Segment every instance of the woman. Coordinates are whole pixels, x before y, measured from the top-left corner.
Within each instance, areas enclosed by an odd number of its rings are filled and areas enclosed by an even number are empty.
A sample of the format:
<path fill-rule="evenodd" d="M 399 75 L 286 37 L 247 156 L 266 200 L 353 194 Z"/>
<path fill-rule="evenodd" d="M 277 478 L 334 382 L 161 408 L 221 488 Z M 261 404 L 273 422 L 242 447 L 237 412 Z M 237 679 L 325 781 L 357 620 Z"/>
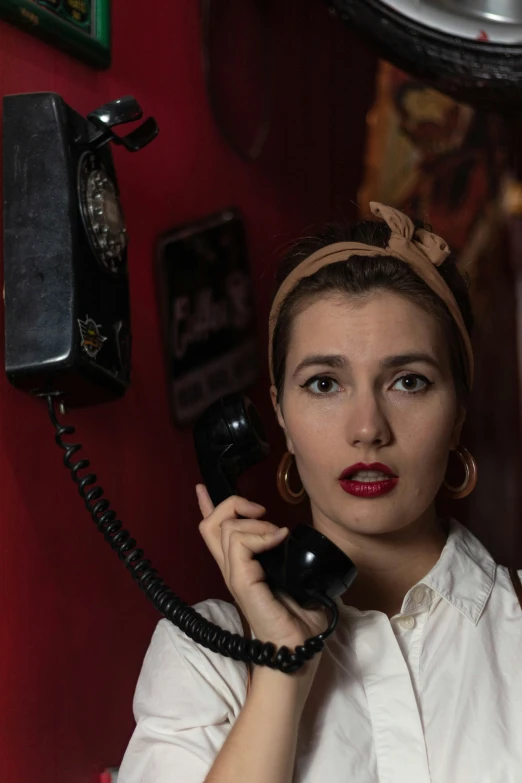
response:
<path fill-rule="evenodd" d="M 443 484 L 449 453 L 454 450 L 465 466 L 467 478 L 452 495 L 460 498 L 472 490 L 476 476 L 473 460 L 459 442 L 474 371 L 469 335 L 472 320 L 466 288 L 444 241 L 389 207 L 370 205 L 379 221 L 364 221 L 346 230 L 303 243 L 286 264 L 270 316 L 270 364 L 273 406 L 311 504 L 314 525 L 355 561 L 359 574 L 340 602 L 340 621 L 324 650 L 294 676 L 255 666 L 250 683 L 246 666 L 200 648 L 165 620 L 159 623 L 143 666 L 134 701 L 137 726 L 120 771 L 123 783 L 337 783 L 512 783 L 522 780 L 522 601 L 519 575 L 497 565 L 479 541 L 455 520 L 437 518 L 434 501 Z M 255 555 L 280 543 L 288 533 L 264 519 L 265 509 L 243 498 L 232 497 L 214 508 L 204 487 L 198 486 L 202 536 L 220 567 L 231 592 L 256 638 L 292 648 L 326 628 L 322 611 L 307 611 L 270 593 Z M 208 600 L 197 608 L 215 623 L 241 634 L 242 621 L 234 604 Z"/>

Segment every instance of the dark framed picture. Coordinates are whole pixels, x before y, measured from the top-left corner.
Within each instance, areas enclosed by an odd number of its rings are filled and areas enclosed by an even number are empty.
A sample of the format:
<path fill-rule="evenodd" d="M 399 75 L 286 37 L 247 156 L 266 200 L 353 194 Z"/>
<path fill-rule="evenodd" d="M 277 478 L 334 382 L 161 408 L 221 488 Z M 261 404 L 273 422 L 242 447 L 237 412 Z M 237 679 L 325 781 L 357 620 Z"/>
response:
<path fill-rule="evenodd" d="M 241 391 L 254 382 L 258 374 L 259 358 L 256 338 L 254 305 L 243 221 L 237 210 L 229 209 L 198 222 L 183 226 L 161 237 L 157 251 L 159 297 L 162 319 L 167 371 L 168 394 L 174 420 L 177 425 L 190 425 L 213 402 L 225 394 Z"/>
<path fill-rule="evenodd" d="M 0 17 L 45 40 L 49 43 L 59 48 L 97 68 L 109 68 L 111 61 L 110 29 L 111 11 L 111 0 L 0 0 Z"/>

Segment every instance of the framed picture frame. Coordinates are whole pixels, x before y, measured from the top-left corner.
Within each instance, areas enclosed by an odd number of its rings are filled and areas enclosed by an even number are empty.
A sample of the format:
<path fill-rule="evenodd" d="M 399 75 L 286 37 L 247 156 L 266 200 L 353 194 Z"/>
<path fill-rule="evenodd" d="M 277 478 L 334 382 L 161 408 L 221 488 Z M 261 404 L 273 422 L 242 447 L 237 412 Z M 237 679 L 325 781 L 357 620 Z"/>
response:
<path fill-rule="evenodd" d="M 157 244 L 157 280 L 167 375 L 168 397 L 174 423 L 178 426 L 190 426 L 209 405 L 223 395 L 244 390 L 254 383 L 260 372 L 252 278 L 250 273 L 245 230 L 241 213 L 233 207 L 195 222 L 178 227 L 160 237 Z"/>
<path fill-rule="evenodd" d="M 0 0 L 0 18 L 10 22 L 96 68 L 104 69 L 111 65 L 111 0 Z"/>

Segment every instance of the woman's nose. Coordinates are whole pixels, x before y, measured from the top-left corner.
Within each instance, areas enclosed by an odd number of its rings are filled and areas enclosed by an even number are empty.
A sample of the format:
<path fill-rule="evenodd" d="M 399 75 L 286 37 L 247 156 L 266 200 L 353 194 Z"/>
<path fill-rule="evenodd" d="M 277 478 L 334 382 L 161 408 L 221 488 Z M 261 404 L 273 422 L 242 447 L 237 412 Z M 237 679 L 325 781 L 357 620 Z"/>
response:
<path fill-rule="evenodd" d="M 373 393 L 366 392 L 353 396 L 348 403 L 348 408 L 346 428 L 347 439 L 353 446 L 386 445 L 391 439 L 391 429 L 381 403 Z"/>

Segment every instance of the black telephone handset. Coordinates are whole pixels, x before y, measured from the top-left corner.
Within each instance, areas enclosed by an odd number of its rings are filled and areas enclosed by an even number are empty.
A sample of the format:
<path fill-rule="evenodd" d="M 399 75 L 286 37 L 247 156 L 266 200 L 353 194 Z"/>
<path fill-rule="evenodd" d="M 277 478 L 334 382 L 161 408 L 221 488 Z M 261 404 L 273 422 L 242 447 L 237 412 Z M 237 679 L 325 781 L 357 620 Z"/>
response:
<path fill-rule="evenodd" d="M 201 473 L 212 501 L 216 505 L 236 492 L 235 481 L 249 467 L 268 456 L 269 448 L 264 428 L 256 409 L 249 399 L 238 394 L 232 394 L 220 399 L 209 408 L 198 421 L 194 430 L 194 440 Z M 309 525 L 301 524 L 291 531 L 283 543 L 272 549 L 256 556 L 263 568 L 268 583 L 274 591 L 280 591 L 289 595 L 305 608 L 318 603 L 332 607 L 332 601 L 346 591 L 357 575 L 356 567 L 347 555 L 322 534 Z"/>

